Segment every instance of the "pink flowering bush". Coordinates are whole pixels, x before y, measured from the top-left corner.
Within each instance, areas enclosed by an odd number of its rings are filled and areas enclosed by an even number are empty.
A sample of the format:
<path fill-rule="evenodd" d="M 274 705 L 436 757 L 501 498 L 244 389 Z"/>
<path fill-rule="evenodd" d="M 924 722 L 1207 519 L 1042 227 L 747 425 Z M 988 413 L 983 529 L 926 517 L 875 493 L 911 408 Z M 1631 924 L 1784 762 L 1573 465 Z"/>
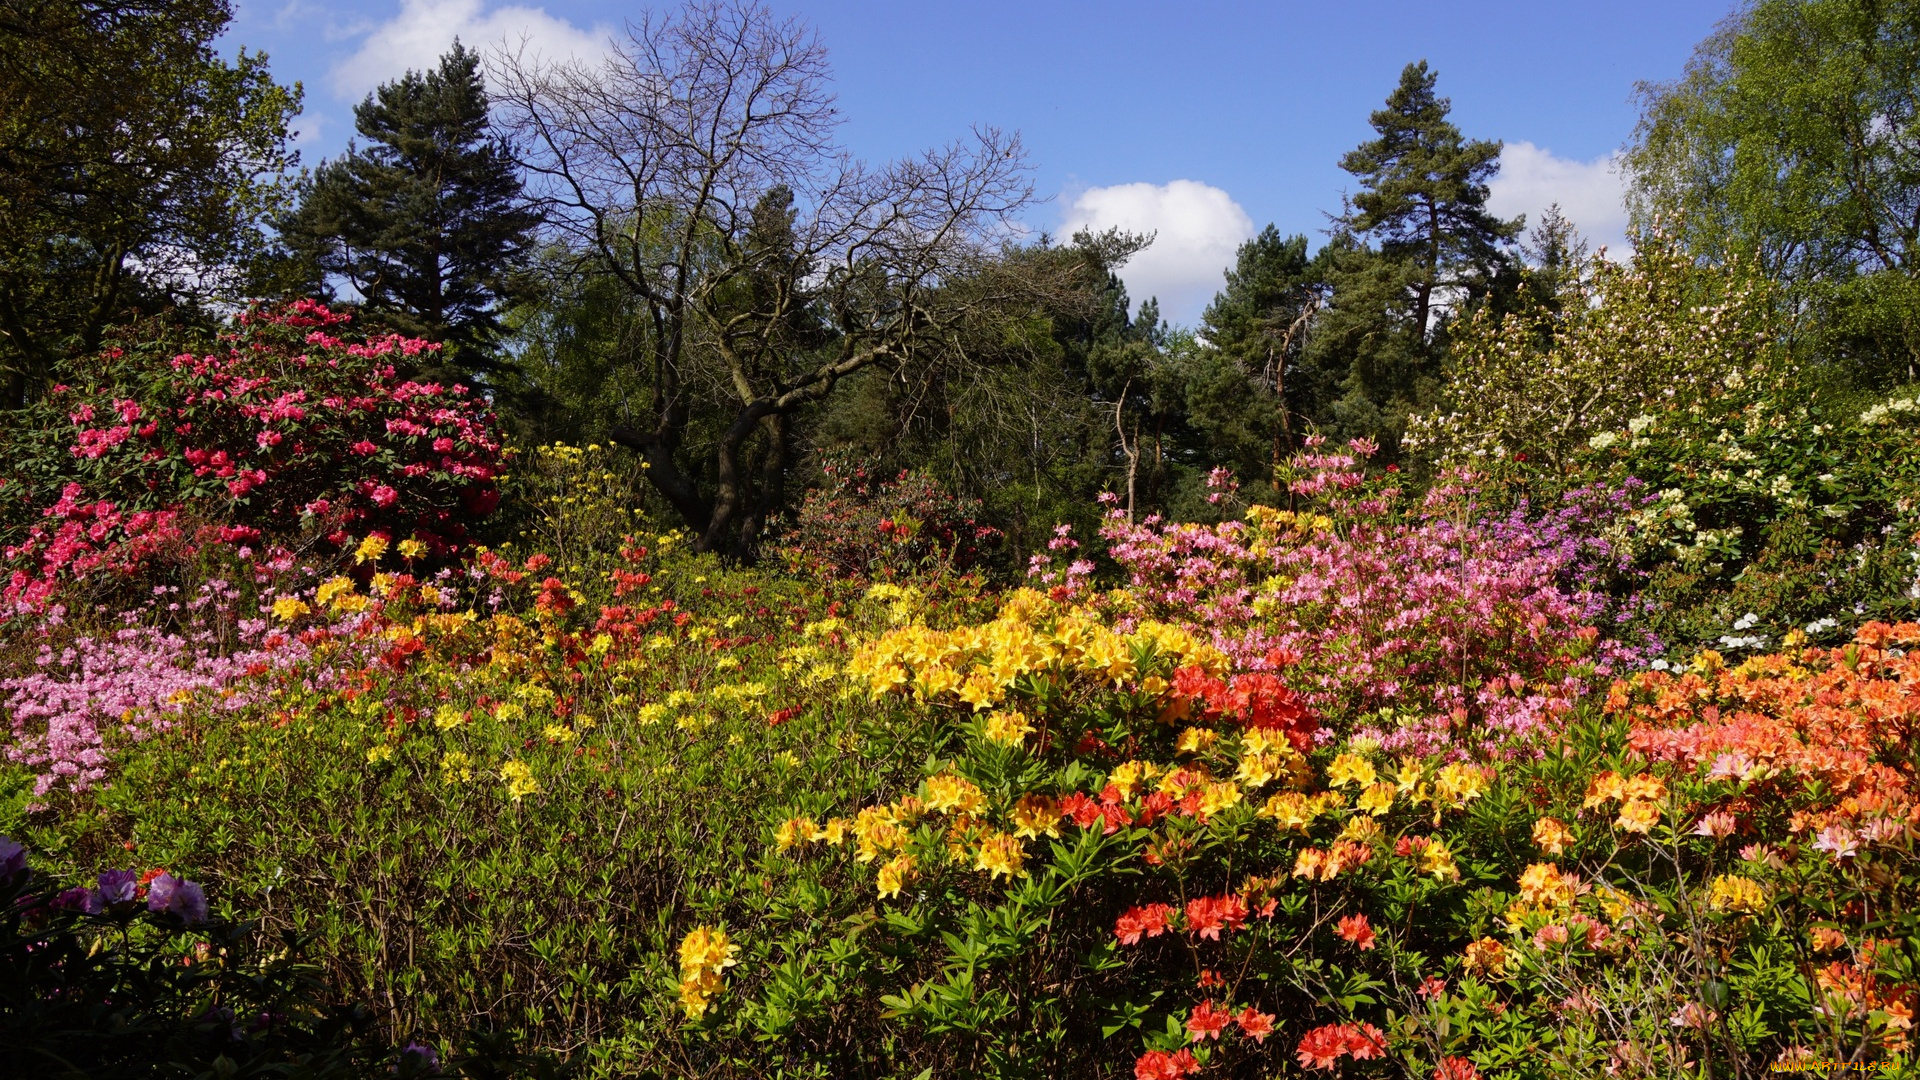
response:
<path fill-rule="evenodd" d="M 775 542 L 776 553 L 792 572 L 846 579 L 883 579 L 971 570 L 1000 541 L 999 531 L 978 521 L 982 509 L 977 501 L 955 496 L 927 475 L 903 471 L 889 480 L 876 477 L 864 466 L 836 462 L 825 465 L 826 485 L 810 491 L 788 526 Z"/>
<path fill-rule="evenodd" d="M 491 407 L 462 387 L 415 381 L 408 372 L 437 345 L 392 334 L 358 342 L 343 336 L 349 318 L 308 300 L 281 307 L 255 309 L 239 317 L 210 350 L 187 349 L 175 328 L 138 332 L 74 368 L 12 437 L 7 474 L 0 478 L 0 535 L 11 570 L 1 594 L 10 603 L 42 606 L 68 581 L 129 576 L 187 543 L 186 519 L 224 528 L 209 539 L 247 544 L 264 536 L 288 543 L 301 536 L 338 543 L 368 533 L 418 540 L 439 556 L 466 544 L 470 524 L 494 511 L 505 454 Z"/>
<path fill-rule="evenodd" d="M 1427 753 L 1494 753 L 1523 748 L 1559 725 L 1574 703 L 1654 644 L 1631 629 L 1630 571 L 1601 529 L 1638 503 L 1636 489 L 1575 491 L 1553 514 L 1534 514 L 1528 505 L 1497 515 L 1476 501 L 1470 476 L 1445 477 L 1416 501 L 1404 495 L 1391 472 L 1369 478 L 1361 467 L 1372 448 L 1358 441 L 1344 454 L 1315 445 L 1293 462 L 1292 494 L 1301 510 L 1247 507 L 1243 519 L 1212 525 L 1127 520 L 1114 510 L 1103 529 L 1111 555 L 1126 572 L 1141 615 L 1203 626 L 1244 670 L 1286 669 L 1289 681 L 1341 731 L 1370 735 L 1388 750 Z"/>

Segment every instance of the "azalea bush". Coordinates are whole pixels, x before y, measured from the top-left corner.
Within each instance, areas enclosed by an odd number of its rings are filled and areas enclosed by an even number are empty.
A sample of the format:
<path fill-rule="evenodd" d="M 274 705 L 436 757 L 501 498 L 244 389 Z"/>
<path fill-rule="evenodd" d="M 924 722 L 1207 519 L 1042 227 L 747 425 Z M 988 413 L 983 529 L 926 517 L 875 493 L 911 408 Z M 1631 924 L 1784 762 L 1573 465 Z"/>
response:
<path fill-rule="evenodd" d="M 857 580 L 933 577 L 974 570 L 1002 539 L 998 531 L 980 521 L 982 509 L 977 501 L 954 496 L 928 475 L 904 471 L 890 478 L 873 475 L 866 466 L 834 460 L 823 467 L 826 484 L 809 491 L 790 522 L 772 543 L 778 558 L 791 573 Z"/>
<path fill-rule="evenodd" d="M 410 372 L 438 346 L 392 334 L 361 341 L 346 337 L 349 316 L 305 301 L 245 312 L 208 348 L 167 325 L 135 332 L 74 369 L 9 432 L 7 473 L 0 480 L 0 537 L 10 569 L 4 600 L 39 607 L 73 582 L 87 579 L 108 590 L 146 579 L 152 567 L 186 559 L 202 540 L 295 548 L 373 534 L 422 543 L 436 556 L 448 556 L 465 546 L 472 523 L 494 511 L 505 455 L 491 409 L 464 386 L 415 381 Z"/>

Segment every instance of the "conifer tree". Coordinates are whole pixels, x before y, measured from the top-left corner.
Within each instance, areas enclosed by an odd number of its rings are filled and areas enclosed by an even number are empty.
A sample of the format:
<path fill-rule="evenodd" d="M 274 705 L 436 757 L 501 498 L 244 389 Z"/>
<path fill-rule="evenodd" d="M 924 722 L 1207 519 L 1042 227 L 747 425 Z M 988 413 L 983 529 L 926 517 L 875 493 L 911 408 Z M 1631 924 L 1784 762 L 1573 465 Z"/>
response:
<path fill-rule="evenodd" d="M 356 129 L 369 143 L 318 167 L 308 181 L 301 206 L 281 223 L 287 245 L 325 279 L 342 281 L 360 295 L 366 309 L 400 330 L 447 344 L 447 363 L 468 373 L 491 368 L 488 347 L 501 332 L 496 309 L 514 290 L 515 275 L 525 267 L 537 217 L 525 203 L 516 167 L 506 146 L 489 128 L 487 96 L 477 54 L 456 42 L 434 71 L 410 73 L 381 87 L 356 108 Z"/>
<path fill-rule="evenodd" d="M 1340 163 L 1361 185 L 1334 222 L 1333 241 L 1324 253 L 1334 300 L 1318 326 L 1304 366 L 1343 387 L 1341 396 L 1318 420 L 1340 434 L 1372 436 L 1392 448 L 1409 409 L 1431 399 L 1436 388 L 1446 315 L 1481 302 L 1498 287 L 1511 287 L 1510 250 L 1525 221 L 1498 219 L 1487 210 L 1488 182 L 1499 170 L 1500 142 L 1466 139 L 1448 117 L 1451 102 L 1434 94 L 1437 75 L 1423 61 L 1407 65 L 1395 90 L 1369 120 L 1377 136 L 1345 155 Z"/>

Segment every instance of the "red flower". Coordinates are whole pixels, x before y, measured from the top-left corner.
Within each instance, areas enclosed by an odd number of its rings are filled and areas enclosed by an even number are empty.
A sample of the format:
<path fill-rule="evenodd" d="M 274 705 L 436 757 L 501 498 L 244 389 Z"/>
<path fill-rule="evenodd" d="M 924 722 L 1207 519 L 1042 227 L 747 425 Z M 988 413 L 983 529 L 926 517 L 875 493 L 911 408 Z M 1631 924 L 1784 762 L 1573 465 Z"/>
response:
<path fill-rule="evenodd" d="M 1342 1055 L 1348 1052 L 1348 1031 L 1345 1025 L 1324 1025 L 1306 1032 L 1298 1045 L 1296 1053 L 1302 1068 L 1333 1070 Z"/>
<path fill-rule="evenodd" d="M 1260 1012 L 1249 1006 L 1242 1011 L 1235 1019 L 1242 1032 L 1259 1043 L 1263 1043 L 1265 1037 L 1274 1031 L 1275 1019 L 1273 1015 Z"/>
<path fill-rule="evenodd" d="M 1233 1021 L 1233 1015 L 1230 1011 L 1218 1008 L 1209 999 L 1193 1007 L 1186 1025 L 1189 1036 L 1194 1042 L 1217 1037 Z"/>
<path fill-rule="evenodd" d="M 1446 981 L 1436 976 L 1430 976 L 1422 981 L 1417 991 L 1422 998 L 1432 998 L 1444 992 L 1446 987 Z"/>
<path fill-rule="evenodd" d="M 1356 1060 L 1366 1060 L 1378 1057 L 1384 1058 L 1386 1050 L 1386 1042 L 1384 1032 L 1369 1023 L 1362 1023 L 1347 1026 L 1347 1050 Z"/>
<path fill-rule="evenodd" d="M 1131 945 L 1139 943 L 1143 935 L 1149 937 L 1156 937 L 1166 932 L 1175 909 L 1165 903 L 1156 903 L 1140 907 L 1131 908 L 1117 919 L 1115 933 L 1122 944 Z"/>
<path fill-rule="evenodd" d="M 1162 1051 L 1149 1051 L 1136 1060 L 1135 1073 L 1136 1080 L 1178 1080 L 1199 1070 L 1199 1064 L 1190 1051 L 1183 1049 L 1173 1053 Z"/>
<path fill-rule="evenodd" d="M 1081 828 L 1086 828 L 1103 817 L 1101 807 L 1084 793 L 1076 792 L 1061 803 L 1062 814 L 1069 817 Z"/>
<path fill-rule="evenodd" d="M 1469 1059 L 1453 1056 L 1444 1057 L 1434 1071 L 1434 1080 L 1481 1080 L 1481 1075 L 1474 1064 Z"/>
<path fill-rule="evenodd" d="M 1376 933 L 1371 927 L 1365 914 L 1355 914 L 1339 920 L 1336 931 L 1339 937 L 1356 945 L 1362 952 L 1376 948 Z"/>
<path fill-rule="evenodd" d="M 1231 894 L 1217 897 L 1202 897 L 1189 901 L 1186 907 L 1188 927 L 1200 937 L 1218 941 L 1222 930 L 1233 931 L 1244 925 L 1248 912 L 1247 904 L 1240 896 Z"/>

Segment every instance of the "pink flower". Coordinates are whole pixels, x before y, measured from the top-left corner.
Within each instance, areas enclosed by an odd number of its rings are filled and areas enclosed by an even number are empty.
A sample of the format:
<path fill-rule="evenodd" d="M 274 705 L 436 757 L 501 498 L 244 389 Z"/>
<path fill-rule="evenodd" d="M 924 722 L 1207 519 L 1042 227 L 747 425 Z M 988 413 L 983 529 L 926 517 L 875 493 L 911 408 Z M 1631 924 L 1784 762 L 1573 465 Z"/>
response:
<path fill-rule="evenodd" d="M 1718 810 L 1705 815 L 1691 832 L 1696 835 L 1717 839 L 1733 835 L 1738 824 L 1732 814 L 1723 810 Z"/>

